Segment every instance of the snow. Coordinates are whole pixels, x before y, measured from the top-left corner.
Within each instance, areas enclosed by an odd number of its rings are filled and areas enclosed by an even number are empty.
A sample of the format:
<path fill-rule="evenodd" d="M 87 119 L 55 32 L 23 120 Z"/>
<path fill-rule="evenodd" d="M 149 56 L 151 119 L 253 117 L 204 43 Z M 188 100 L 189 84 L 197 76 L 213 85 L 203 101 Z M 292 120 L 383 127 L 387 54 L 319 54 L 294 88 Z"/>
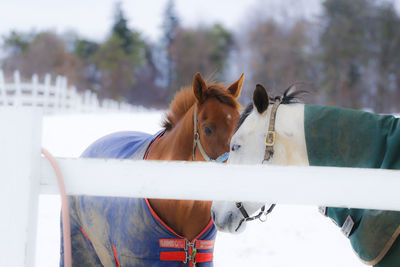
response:
<path fill-rule="evenodd" d="M 319 213 L 317 207 L 301 206 L 277 205 L 264 224 L 258 221 L 248 223 L 246 231 L 237 235 L 218 233 L 214 255 L 215 266 L 268 266 L 273 267 L 290 266 L 314 266 L 335 267 L 339 266 L 350 267 L 365 266 L 358 259 L 354 253 L 347 238 L 341 233 L 339 228 L 330 220 Z M 89 144 L 101 136 L 117 131 L 134 130 L 154 133 L 161 129 L 162 112 L 139 110 L 131 114 L 108 114 L 90 115 L 75 114 L 46 116 L 43 120 L 43 131 L 42 146 L 58 157 L 78 157 Z M 59 196 L 49 195 L 41 195 L 39 205 L 38 233 L 36 259 L 36 267 L 57 266 L 59 261 L 59 249 L 60 237 L 59 232 L 60 200 Z"/>

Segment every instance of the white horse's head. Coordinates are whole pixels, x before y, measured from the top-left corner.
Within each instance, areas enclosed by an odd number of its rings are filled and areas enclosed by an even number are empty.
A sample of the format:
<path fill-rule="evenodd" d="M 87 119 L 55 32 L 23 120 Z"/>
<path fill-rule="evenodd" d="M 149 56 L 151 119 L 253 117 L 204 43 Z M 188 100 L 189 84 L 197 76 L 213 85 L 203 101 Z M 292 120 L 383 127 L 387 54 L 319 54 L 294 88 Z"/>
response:
<path fill-rule="evenodd" d="M 307 165 L 308 161 L 305 144 L 304 131 L 304 105 L 300 104 L 286 105 L 293 102 L 298 94 L 304 92 L 296 92 L 294 86 L 289 87 L 283 95 L 281 104 L 277 110 L 275 117 L 276 119 L 274 124 L 275 130 L 273 143 L 274 154 L 267 160 L 265 160 L 266 140 L 268 133 L 272 108 L 272 103 L 277 100 L 269 97 L 265 89 L 262 85 L 257 85 L 253 95 L 253 103 L 247 107 L 240 118 L 237 131 L 233 136 L 230 143 L 231 149 L 228 164 L 263 164 L 286 165 Z M 212 207 L 212 215 L 215 224 L 218 230 L 226 232 L 235 233 L 242 232 L 245 227 L 243 212 L 237 206 L 235 202 L 218 201 L 214 201 Z M 263 207 L 265 203 L 241 202 L 248 215 L 251 216 Z M 271 206 L 266 205 L 266 210 Z"/>

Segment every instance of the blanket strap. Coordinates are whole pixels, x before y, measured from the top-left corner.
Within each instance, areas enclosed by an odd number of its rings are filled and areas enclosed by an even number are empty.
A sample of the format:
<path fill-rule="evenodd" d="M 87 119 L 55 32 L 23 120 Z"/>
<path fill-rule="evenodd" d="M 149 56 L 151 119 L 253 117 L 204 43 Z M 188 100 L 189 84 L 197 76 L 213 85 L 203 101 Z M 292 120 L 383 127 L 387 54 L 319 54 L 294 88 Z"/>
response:
<path fill-rule="evenodd" d="M 189 267 L 194 267 L 196 263 L 209 262 L 213 261 L 213 252 L 196 252 L 199 250 L 212 250 L 214 247 L 215 240 L 194 240 L 191 242 L 185 239 L 159 239 L 159 244 L 161 248 L 169 248 L 182 249 L 185 251 L 174 251 L 160 252 L 160 261 L 180 261 L 185 263 L 189 263 Z"/>

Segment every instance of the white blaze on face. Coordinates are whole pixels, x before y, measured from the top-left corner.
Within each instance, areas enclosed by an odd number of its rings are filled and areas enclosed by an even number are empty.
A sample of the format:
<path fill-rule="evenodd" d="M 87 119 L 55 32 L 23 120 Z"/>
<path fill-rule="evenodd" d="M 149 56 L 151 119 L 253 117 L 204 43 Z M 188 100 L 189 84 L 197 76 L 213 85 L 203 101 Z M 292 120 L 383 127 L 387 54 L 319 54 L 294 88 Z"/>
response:
<path fill-rule="evenodd" d="M 230 150 L 230 155 L 227 163 L 234 164 L 261 164 L 263 160 L 264 155 L 265 143 L 265 134 L 267 131 L 267 118 L 270 112 L 269 110 L 262 114 L 260 114 L 256 111 L 252 110 L 254 111 L 245 119 L 243 123 L 237 131 L 233 136 L 231 140 L 231 148 L 234 148 L 234 151 Z"/>
<path fill-rule="evenodd" d="M 227 114 L 227 118 L 228 120 L 232 119 L 232 118 L 231 114 Z"/>

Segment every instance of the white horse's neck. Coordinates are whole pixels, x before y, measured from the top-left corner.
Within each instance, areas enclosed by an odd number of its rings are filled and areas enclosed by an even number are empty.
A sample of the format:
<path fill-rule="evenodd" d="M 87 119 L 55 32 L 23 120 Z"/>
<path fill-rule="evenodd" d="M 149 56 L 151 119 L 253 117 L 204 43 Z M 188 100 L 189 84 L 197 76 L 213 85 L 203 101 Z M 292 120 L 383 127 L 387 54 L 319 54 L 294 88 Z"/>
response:
<path fill-rule="evenodd" d="M 273 157 L 270 161 L 271 164 L 278 165 L 309 165 L 306 146 L 304 124 L 304 104 L 283 104 L 279 106 L 276 115 L 276 121 L 275 125 L 276 135 L 276 140 L 274 148 L 275 152 Z M 267 128 L 269 124 L 272 106 L 267 109 Z"/>
<path fill-rule="evenodd" d="M 278 107 L 276 115 L 275 124 L 276 138 L 274 148 L 274 155 L 268 162 L 264 162 L 265 164 L 280 165 L 309 165 L 306 147 L 304 128 L 304 104 L 283 104 Z M 243 122 L 231 140 L 231 145 L 233 149 L 237 146 L 240 146 L 234 152 L 233 150 L 227 162 L 234 164 L 259 164 L 263 162 L 265 151 L 265 138 L 269 127 L 272 105 L 270 105 L 266 111 L 261 114 L 254 108 L 254 109 Z"/>

